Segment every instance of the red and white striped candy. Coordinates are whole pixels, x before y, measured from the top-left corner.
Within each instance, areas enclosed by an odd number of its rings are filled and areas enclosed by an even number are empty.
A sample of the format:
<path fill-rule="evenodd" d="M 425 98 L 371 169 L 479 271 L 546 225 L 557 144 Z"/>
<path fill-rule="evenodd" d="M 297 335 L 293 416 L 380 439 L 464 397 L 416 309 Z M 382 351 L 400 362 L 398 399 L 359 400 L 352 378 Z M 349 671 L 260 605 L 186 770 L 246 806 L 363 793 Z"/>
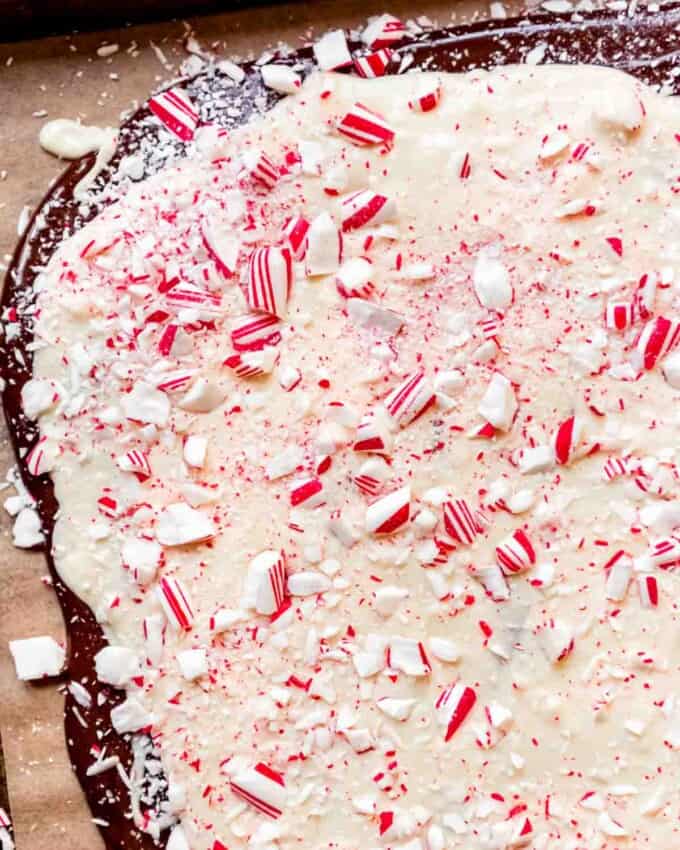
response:
<path fill-rule="evenodd" d="M 279 818 L 282 814 L 286 801 L 286 792 L 283 776 L 262 763 L 257 763 L 254 768 L 242 771 L 231 779 L 230 786 L 233 793 L 263 814 L 273 819 Z"/>
<path fill-rule="evenodd" d="M 255 557 L 250 563 L 247 578 L 247 585 L 252 605 L 258 613 L 266 615 L 274 614 L 282 605 L 286 597 L 286 588 L 287 576 L 284 552 L 278 550 L 266 550 Z"/>
<path fill-rule="evenodd" d="M 260 311 L 282 318 L 286 315 L 289 296 L 293 277 L 291 256 L 289 250 L 271 246 L 254 250 L 250 257 L 248 269 L 247 300 L 251 310 Z"/>
<path fill-rule="evenodd" d="M 535 551 L 526 533 L 521 529 L 517 529 L 497 546 L 495 552 L 497 562 L 506 574 L 515 574 L 523 572 L 536 563 Z"/>
<path fill-rule="evenodd" d="M 104 495 L 98 499 L 97 503 L 99 512 L 105 516 L 114 519 L 118 517 L 120 512 L 120 506 L 117 499 L 109 495 Z"/>
<path fill-rule="evenodd" d="M 664 570 L 675 568 L 680 566 L 680 540 L 674 537 L 668 537 L 657 540 L 653 543 L 650 551 L 647 553 L 650 563 L 654 566 Z"/>
<path fill-rule="evenodd" d="M 410 521 L 411 501 L 411 490 L 409 486 L 405 486 L 386 495 L 370 505 L 366 512 L 366 531 L 378 535 L 385 535 L 394 533 L 400 530 Z"/>
<path fill-rule="evenodd" d="M 449 741 L 460 727 L 476 703 L 476 694 L 474 690 L 460 682 L 450 685 L 440 694 L 435 704 L 438 724 L 446 727 L 445 741 Z"/>
<path fill-rule="evenodd" d="M 223 276 L 228 278 L 233 275 L 237 267 L 240 244 L 231 228 L 225 226 L 216 220 L 214 216 L 204 216 L 201 222 L 200 228 L 202 240 L 208 254 L 214 262 L 218 270 Z"/>
<path fill-rule="evenodd" d="M 635 314 L 645 321 L 652 317 L 659 279 L 659 275 L 653 272 L 643 275 L 638 283 L 638 286 L 634 296 Z"/>
<path fill-rule="evenodd" d="M 221 311 L 221 296 L 216 293 L 212 293 L 190 283 L 181 283 L 171 288 L 165 295 L 166 302 L 170 305 L 179 309 L 188 308 L 198 309 L 202 312 L 206 312 L 212 314 L 219 314 Z"/>
<path fill-rule="evenodd" d="M 634 364 L 638 368 L 649 370 L 653 368 L 657 361 L 674 349 L 680 339 L 680 322 L 676 319 L 670 319 L 659 316 L 647 323 L 643 329 L 637 342 Z"/>
<path fill-rule="evenodd" d="M 356 438 L 352 448 L 356 452 L 389 453 L 392 447 L 392 435 L 387 422 L 374 411 L 370 411 L 362 417 L 357 427 Z"/>
<path fill-rule="evenodd" d="M 363 78 L 376 78 L 384 75 L 393 55 L 389 48 L 385 48 L 363 56 L 355 56 L 353 60 L 354 67 L 358 75 Z"/>
<path fill-rule="evenodd" d="M 603 472 L 605 478 L 610 481 L 623 476 L 627 475 L 629 471 L 627 462 L 624 458 L 616 457 L 611 457 L 604 463 Z"/>
<path fill-rule="evenodd" d="M 363 463 L 358 472 L 353 479 L 354 483 L 361 492 L 370 495 L 376 495 L 380 490 L 382 485 L 389 475 L 389 468 L 383 459 L 377 458 L 371 458 Z"/>
<path fill-rule="evenodd" d="M 262 376 L 271 373 L 276 362 L 278 354 L 274 348 L 267 347 L 259 351 L 254 351 L 231 355 L 224 361 L 224 365 L 233 371 L 237 377 L 244 378 L 253 378 Z"/>
<path fill-rule="evenodd" d="M 423 643 L 412 638 L 394 637 L 390 641 L 387 651 L 387 666 L 408 675 L 416 677 L 422 677 L 430 675 L 432 669 Z"/>
<path fill-rule="evenodd" d="M 277 345 L 281 339 L 281 322 L 275 315 L 252 313 L 236 319 L 231 329 L 231 341 L 234 348 L 238 351 L 256 351 L 261 349 L 266 345 Z"/>
<path fill-rule="evenodd" d="M 290 498 L 291 506 L 296 507 L 301 506 L 307 508 L 317 507 L 324 503 L 325 499 L 323 492 L 323 484 L 319 478 L 314 477 L 310 477 L 294 483 L 290 492 Z"/>
<path fill-rule="evenodd" d="M 151 476 L 152 472 L 148 456 L 145 452 L 138 450 L 131 450 L 126 453 L 116 458 L 116 464 L 121 471 L 134 473 L 141 478 L 147 478 Z"/>
<path fill-rule="evenodd" d="M 570 416 L 560 424 L 553 438 L 553 449 L 556 462 L 561 465 L 566 465 L 574 458 L 577 447 L 581 437 L 582 429 L 582 422 L 574 416 Z"/>
<path fill-rule="evenodd" d="M 369 298 L 374 291 L 374 286 L 371 280 L 373 271 L 372 262 L 362 257 L 357 257 L 345 261 L 341 266 L 336 275 L 336 287 L 339 294 L 344 298 Z"/>
<path fill-rule="evenodd" d="M 347 43 L 346 36 L 342 30 L 335 30 L 327 33 L 313 45 L 314 56 L 320 69 L 325 71 L 334 70 L 348 66 L 352 63 L 352 58 Z"/>
<path fill-rule="evenodd" d="M 173 577 L 162 577 L 157 588 L 157 596 L 168 620 L 175 629 L 189 631 L 193 625 L 194 614 L 188 594 L 180 579 Z"/>
<path fill-rule="evenodd" d="M 268 189 L 272 189 L 276 185 L 279 176 L 275 165 L 262 151 L 248 151 L 243 154 L 243 161 L 246 169 L 254 181 L 258 182 Z"/>
<path fill-rule="evenodd" d="M 164 329 L 158 341 L 157 348 L 162 357 L 167 357 L 172 356 L 177 357 L 190 352 L 192 347 L 190 339 L 188 335 L 178 323 L 169 323 Z"/>
<path fill-rule="evenodd" d="M 149 107 L 152 113 L 175 135 L 183 141 L 192 141 L 199 119 L 198 112 L 185 92 L 178 88 L 173 88 L 153 96 L 149 101 Z"/>
<path fill-rule="evenodd" d="M 186 368 L 171 371 L 157 377 L 155 384 L 158 389 L 169 394 L 179 392 L 185 390 L 191 383 L 197 374 L 197 370 L 192 368 Z"/>
<path fill-rule="evenodd" d="M 477 515 L 473 513 L 465 499 L 456 499 L 445 503 L 443 508 L 445 529 L 448 535 L 461 545 L 470 545 L 483 530 Z"/>
<path fill-rule="evenodd" d="M 396 204 L 386 196 L 367 189 L 354 192 L 344 197 L 341 203 L 341 216 L 343 233 L 358 229 L 369 224 L 376 226 L 392 219 L 396 216 Z"/>
<path fill-rule="evenodd" d="M 626 598 L 633 570 L 633 564 L 632 560 L 623 550 L 619 550 L 610 560 L 605 566 L 607 574 L 605 589 L 606 598 L 613 601 L 621 601 Z"/>
<path fill-rule="evenodd" d="M 394 132 L 384 117 L 357 102 L 351 109 L 340 121 L 337 126 L 338 132 L 355 144 L 362 146 L 386 143 L 390 143 L 394 137 Z"/>
<path fill-rule="evenodd" d="M 53 444 L 47 441 L 47 437 L 43 436 L 37 442 L 28 453 L 25 459 L 25 464 L 28 471 L 32 476 L 40 476 L 49 472 L 54 468 L 54 464 L 56 459 L 57 449 Z"/>
<path fill-rule="evenodd" d="M 475 568 L 474 576 L 482 585 L 485 591 L 492 600 L 498 602 L 505 601 L 510 598 L 510 590 L 504 574 L 499 565 L 493 564 L 488 566 Z"/>
<path fill-rule="evenodd" d="M 492 315 L 492 316 L 479 322 L 479 326 L 483 337 L 486 340 L 496 340 L 499 334 L 501 327 L 501 322 L 498 316 Z"/>
<path fill-rule="evenodd" d="M 284 226 L 282 233 L 282 238 L 295 260 L 303 260 L 307 250 L 307 238 L 310 225 L 310 221 L 299 215 L 290 217 Z"/>
<path fill-rule="evenodd" d="M 648 609 L 657 607 L 659 602 L 658 583 L 656 577 L 652 575 L 638 575 L 637 581 L 640 603 L 642 607 Z"/>
<path fill-rule="evenodd" d="M 610 302 L 606 305 L 605 314 L 605 324 L 608 329 L 623 331 L 630 327 L 633 323 L 634 319 L 634 310 L 632 302 Z"/>
<path fill-rule="evenodd" d="M 425 113 L 434 110 L 440 102 L 442 94 L 442 89 L 441 84 L 435 84 L 430 86 L 413 99 L 408 101 L 409 108 L 413 111 Z"/>
<path fill-rule="evenodd" d="M 424 370 L 411 374 L 387 396 L 384 403 L 386 409 L 395 422 L 404 427 L 413 422 L 435 403 L 436 396 L 431 385 L 424 375 Z"/>
<path fill-rule="evenodd" d="M 405 25 L 401 20 L 390 14 L 383 14 L 370 22 L 364 30 L 361 36 L 362 41 L 369 47 L 374 50 L 390 46 L 401 41 L 404 37 L 406 33 L 406 29 Z"/>
<path fill-rule="evenodd" d="M 339 231 L 329 213 L 324 212 L 314 218 L 310 225 L 307 236 L 308 244 L 305 259 L 305 270 L 307 276 L 315 276 L 335 273 L 341 263 L 343 246 L 342 233 Z"/>

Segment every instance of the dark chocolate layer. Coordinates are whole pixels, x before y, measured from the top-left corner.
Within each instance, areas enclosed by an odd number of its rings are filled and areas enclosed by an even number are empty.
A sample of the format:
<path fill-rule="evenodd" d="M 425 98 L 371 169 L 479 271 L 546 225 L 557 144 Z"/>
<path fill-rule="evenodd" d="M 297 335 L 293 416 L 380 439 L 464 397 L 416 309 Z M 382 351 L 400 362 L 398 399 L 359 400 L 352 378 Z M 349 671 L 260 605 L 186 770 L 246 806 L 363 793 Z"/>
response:
<path fill-rule="evenodd" d="M 30 311 L 34 281 L 61 241 L 96 215 L 98 207 L 80 208 L 73 195 L 76 184 L 94 163 L 93 154 L 71 164 L 49 191 L 17 247 L 6 279 L 2 299 L 3 320 L 13 319 L 15 311 L 22 328 L 19 337 L 8 343 L 5 336 L 0 341 L 0 366 L 6 385 L 1 397 L 12 443 L 24 482 L 36 500 L 47 538 L 45 553 L 66 626 L 68 641 L 66 678 L 85 685 L 93 697 L 92 708 L 82 708 L 68 692 L 65 703 L 65 732 L 71 760 L 95 818 L 109 824 L 100 828 L 107 850 L 156 847 L 150 837 L 134 828 L 129 813 L 129 793 L 115 770 L 90 778 L 85 773 L 92 760 L 90 749 L 105 743 L 109 755 L 117 754 L 127 769 L 131 763 L 130 743 L 112 732 L 109 713 L 124 695 L 97 682 L 92 658 L 107 641 L 89 608 L 60 580 L 50 553 L 52 532 L 57 505 L 50 477 L 31 478 L 22 461 L 22 451 L 36 439 L 37 426 L 22 415 L 20 390 L 33 371 L 29 345 L 33 337 Z M 458 71 L 526 61 L 527 53 L 543 62 L 589 63 L 609 65 L 629 72 L 647 83 L 666 87 L 669 92 L 680 93 L 680 77 L 671 78 L 680 22 L 680 4 L 671 4 L 656 12 L 589 13 L 578 16 L 538 15 L 431 31 L 400 43 L 392 71 L 411 53 L 413 66 L 429 70 Z M 204 119 L 229 127 L 246 120 L 257 109 L 274 104 L 279 96 L 263 89 L 258 71 L 249 64 L 245 83 L 238 87 L 231 86 L 225 77 L 211 70 L 183 83 Z M 165 133 L 151 119 L 147 107 L 142 107 L 122 124 L 116 155 L 96 184 L 103 187 L 115 175 L 123 156 L 153 149 L 149 142 Z M 312 49 L 306 48 L 281 60 L 312 67 Z M 163 158 L 146 156 L 147 175 L 163 167 Z M 240 116 L 236 119 L 226 113 L 238 97 Z"/>

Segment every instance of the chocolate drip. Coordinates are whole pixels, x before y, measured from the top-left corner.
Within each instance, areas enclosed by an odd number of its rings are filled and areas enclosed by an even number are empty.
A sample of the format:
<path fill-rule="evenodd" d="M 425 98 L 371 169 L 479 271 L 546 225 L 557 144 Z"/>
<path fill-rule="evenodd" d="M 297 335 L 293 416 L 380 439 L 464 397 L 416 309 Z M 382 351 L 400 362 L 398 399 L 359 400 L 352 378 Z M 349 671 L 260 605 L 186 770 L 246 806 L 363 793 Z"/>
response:
<path fill-rule="evenodd" d="M 68 692 L 65 701 L 65 733 L 72 765 L 85 792 L 94 817 L 109 824 L 100 828 L 107 850 L 148 850 L 157 846 L 150 836 L 135 828 L 129 813 L 129 792 L 115 770 L 96 776 L 87 776 L 87 768 L 92 762 L 91 747 L 106 744 L 108 755 L 117 755 L 128 770 L 133 759 L 129 739 L 114 734 L 110 722 L 110 709 L 122 700 L 123 694 L 97 682 L 92 658 L 107 642 L 91 610 L 59 579 L 50 550 L 57 504 L 50 476 L 30 477 L 20 453 L 36 439 L 37 425 L 23 416 L 20 397 L 23 384 L 31 377 L 33 332 L 30 311 L 34 282 L 61 241 L 94 217 L 102 204 L 111 203 L 116 197 L 104 199 L 100 205 L 83 208 L 74 197 L 74 188 L 95 162 L 92 154 L 71 164 L 48 192 L 16 249 L 6 279 L 1 302 L 5 321 L 16 318 L 22 328 L 17 338 L 0 341 L 1 369 L 6 383 L 2 399 L 12 445 L 24 481 L 36 501 L 46 535 L 45 553 L 68 635 L 67 677 L 86 686 L 94 700 L 89 710 L 78 705 Z M 674 93 L 680 92 L 680 77 L 671 77 L 680 22 L 680 4 L 669 5 L 657 12 L 642 10 L 630 15 L 598 12 L 567 16 L 548 14 L 431 31 L 403 41 L 395 52 L 393 72 L 412 55 L 410 66 L 428 70 L 459 71 L 526 61 L 528 53 L 542 51 L 541 62 L 606 64 L 628 72 L 649 84 L 663 86 Z M 240 87 L 231 86 L 223 75 L 212 69 L 182 83 L 199 109 L 202 119 L 230 127 L 247 120 L 257 110 L 270 107 L 279 97 L 263 89 L 259 73 L 253 65 L 245 65 L 246 79 Z M 153 122 L 147 107 L 142 107 L 122 124 L 116 156 L 94 185 L 102 190 L 117 171 L 124 156 L 149 150 L 148 140 L 159 139 L 164 132 Z M 310 70 L 314 64 L 310 47 L 281 59 L 285 63 L 301 62 Z M 164 165 L 160 158 L 146 162 L 147 177 Z M 236 96 L 239 100 L 239 118 L 227 114 Z M 180 143 L 173 151 L 181 157 Z M 77 714 L 87 722 L 82 726 Z"/>

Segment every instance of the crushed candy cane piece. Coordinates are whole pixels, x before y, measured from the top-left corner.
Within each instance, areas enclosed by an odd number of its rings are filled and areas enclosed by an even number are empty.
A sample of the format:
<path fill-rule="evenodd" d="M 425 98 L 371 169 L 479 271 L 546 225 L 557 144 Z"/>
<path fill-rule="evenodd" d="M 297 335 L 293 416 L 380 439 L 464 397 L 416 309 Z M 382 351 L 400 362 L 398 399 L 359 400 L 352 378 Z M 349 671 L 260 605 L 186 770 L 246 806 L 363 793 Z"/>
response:
<path fill-rule="evenodd" d="M 151 111 L 175 136 L 183 141 L 192 141 L 199 119 L 198 112 L 186 92 L 176 87 L 159 93 L 151 98 L 148 104 Z"/>
<path fill-rule="evenodd" d="M 14 662 L 17 678 L 23 681 L 39 680 L 48 677 L 58 676 L 62 671 L 65 661 L 65 649 L 52 638 L 47 636 L 37 636 L 30 638 L 9 641 L 9 648 Z"/>

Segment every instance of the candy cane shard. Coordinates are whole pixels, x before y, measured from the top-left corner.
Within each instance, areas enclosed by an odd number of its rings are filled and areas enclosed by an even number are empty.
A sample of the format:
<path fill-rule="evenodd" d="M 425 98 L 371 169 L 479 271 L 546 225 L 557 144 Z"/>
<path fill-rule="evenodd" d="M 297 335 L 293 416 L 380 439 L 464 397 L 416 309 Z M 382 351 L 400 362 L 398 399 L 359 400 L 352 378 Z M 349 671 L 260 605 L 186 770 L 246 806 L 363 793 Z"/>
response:
<path fill-rule="evenodd" d="M 492 376 L 485 393 L 477 409 L 480 416 L 493 426 L 503 431 L 509 430 L 511 426 L 518 407 L 513 387 L 510 381 L 500 373 L 496 372 Z"/>
<path fill-rule="evenodd" d="M 358 472 L 353 478 L 354 483 L 360 491 L 368 495 L 377 495 L 380 490 L 382 485 L 389 475 L 389 468 L 382 458 L 371 458 L 363 463 Z"/>
<path fill-rule="evenodd" d="M 286 597 L 286 591 L 287 573 L 284 553 L 279 550 L 266 550 L 255 557 L 249 565 L 244 588 L 244 607 L 254 608 L 258 613 L 265 615 L 272 615 L 281 607 Z"/>
<path fill-rule="evenodd" d="M 439 725 L 446 727 L 444 742 L 449 741 L 460 727 L 476 703 L 476 695 L 475 690 L 459 682 L 450 685 L 441 692 L 435 704 L 436 719 Z"/>
<path fill-rule="evenodd" d="M 162 658 L 165 641 L 166 621 L 161 615 L 154 615 L 146 616 L 143 620 L 143 634 L 146 651 L 146 655 L 147 663 L 152 667 L 157 667 L 160 663 Z"/>
<path fill-rule="evenodd" d="M 608 329 L 615 330 L 620 332 L 626 330 L 633 324 L 634 318 L 634 308 L 632 302 L 617 301 L 608 303 L 605 310 L 605 324 Z"/>
<path fill-rule="evenodd" d="M 673 569 L 680 566 L 680 539 L 673 537 L 665 537 L 657 540 L 653 542 L 650 550 L 648 550 L 647 556 L 651 564 L 656 567 L 663 570 Z"/>
<path fill-rule="evenodd" d="M 497 562 L 506 575 L 515 574 L 525 571 L 536 563 L 536 556 L 535 551 L 526 533 L 521 529 L 517 529 L 497 546 L 495 552 Z"/>
<path fill-rule="evenodd" d="M 57 676 L 62 672 L 66 654 L 64 648 L 51 637 L 47 636 L 38 636 L 30 638 L 9 641 L 9 649 L 13 659 L 17 678 L 22 681 L 31 681 L 53 676 Z"/>
<path fill-rule="evenodd" d="M 242 158 L 246 170 L 255 181 L 271 191 L 279 180 L 279 175 L 276 167 L 266 154 L 261 151 L 247 151 L 243 153 Z"/>
<path fill-rule="evenodd" d="M 289 250 L 271 246 L 254 250 L 250 257 L 248 269 L 247 299 L 250 309 L 267 313 L 281 318 L 285 317 L 293 279 L 292 260 Z"/>
<path fill-rule="evenodd" d="M 204 467 L 205 463 L 208 444 L 208 438 L 200 435 L 191 435 L 185 436 L 183 447 L 183 458 L 185 463 L 190 467 L 200 469 Z"/>
<path fill-rule="evenodd" d="M 575 646 L 575 637 L 573 631 L 562 622 L 551 620 L 540 633 L 539 637 L 547 656 L 553 665 L 563 662 L 573 651 Z"/>
<path fill-rule="evenodd" d="M 442 86 L 440 81 L 433 83 L 428 81 L 426 86 L 419 86 L 420 89 L 418 93 L 413 99 L 408 101 L 408 106 L 412 111 L 425 113 L 434 110 L 440 102 L 442 95 Z"/>
<path fill-rule="evenodd" d="M 392 58 L 393 52 L 388 48 L 384 48 L 362 56 L 355 56 L 353 60 L 354 67 L 358 75 L 363 78 L 376 78 L 384 75 Z"/>
<path fill-rule="evenodd" d="M 254 351 L 231 355 L 224 361 L 224 365 L 231 369 L 237 377 L 247 379 L 264 376 L 272 372 L 278 357 L 278 353 L 273 347 L 269 346 L 259 351 Z"/>
<path fill-rule="evenodd" d="M 401 637 L 392 637 L 387 648 L 387 666 L 410 676 L 417 677 L 424 677 L 430 675 L 432 669 L 423 643 L 414 639 Z"/>
<path fill-rule="evenodd" d="M 261 813 L 272 819 L 277 819 L 282 815 L 287 799 L 287 795 L 283 775 L 273 770 L 265 764 L 260 762 L 253 767 L 238 773 L 231 780 L 230 785 L 231 791 Z"/>
<path fill-rule="evenodd" d="M 289 218 L 285 224 L 282 233 L 282 239 L 290 251 L 293 258 L 298 261 L 304 259 L 307 250 L 308 238 L 308 233 L 310 226 L 310 222 L 302 216 L 298 215 Z"/>
<path fill-rule="evenodd" d="M 278 64 L 269 64 L 261 67 L 260 69 L 265 86 L 282 94 L 294 94 L 300 89 L 302 82 L 299 74 L 297 73 L 289 66 Z"/>
<path fill-rule="evenodd" d="M 460 545 L 470 545 L 484 530 L 479 521 L 478 515 L 472 511 L 465 499 L 454 499 L 444 503 L 443 509 L 444 523 L 447 534 Z"/>
<path fill-rule="evenodd" d="M 614 601 L 621 601 L 626 598 L 633 571 L 633 560 L 622 551 L 618 551 L 605 567 L 607 574 L 605 586 L 605 594 L 607 599 Z"/>
<path fill-rule="evenodd" d="M 258 351 L 264 347 L 277 345 L 281 339 L 281 322 L 279 318 L 270 314 L 252 313 L 236 319 L 231 328 L 231 341 L 236 351 Z"/>
<path fill-rule="evenodd" d="M 60 448 L 43 435 L 35 444 L 26 456 L 25 461 L 26 468 L 30 474 L 35 477 L 48 473 L 54 469 L 55 464 Z"/>
<path fill-rule="evenodd" d="M 156 525 L 156 538 L 161 545 L 172 547 L 202 542 L 215 536 L 217 530 L 212 520 L 204 513 L 183 502 L 178 502 L 166 506 L 160 513 Z"/>
<path fill-rule="evenodd" d="M 388 454 L 392 451 L 393 436 L 387 416 L 379 409 L 374 409 L 363 416 L 357 427 L 356 438 L 352 448 L 356 452 L 363 452 L 383 454 Z"/>
<path fill-rule="evenodd" d="M 680 321 L 676 319 L 669 319 L 659 315 L 645 325 L 637 341 L 636 348 L 631 359 L 634 367 L 638 369 L 651 370 L 659 360 L 675 348 L 680 340 Z"/>
<path fill-rule="evenodd" d="M 326 34 L 313 45 L 313 50 L 315 58 L 320 70 L 325 71 L 330 71 L 345 67 L 352 64 L 352 57 L 349 50 L 345 34 L 342 30 L 335 30 Z"/>
<path fill-rule="evenodd" d="M 396 217 L 397 211 L 395 202 L 386 196 L 368 189 L 353 192 L 343 198 L 341 202 L 341 219 L 343 232 L 353 231 L 367 225 L 376 226 L 392 220 Z"/>
<path fill-rule="evenodd" d="M 482 585 L 485 591 L 492 600 L 498 602 L 505 601 L 510 598 L 510 589 L 504 574 L 504 573 L 498 564 L 493 564 L 488 566 L 476 568 L 474 572 L 474 578 L 478 580 Z"/>
<path fill-rule="evenodd" d="M 421 370 L 410 375 L 388 395 L 384 402 L 385 408 L 394 421 L 401 427 L 405 427 L 414 421 L 436 402 L 436 396 L 431 385 L 424 375 L 425 371 Z"/>
<path fill-rule="evenodd" d="M 217 221 L 214 216 L 206 215 L 201 220 L 200 229 L 202 240 L 208 254 L 221 274 L 227 278 L 232 277 L 236 270 L 239 256 L 240 244 L 231 227 Z"/>
<path fill-rule="evenodd" d="M 311 277 L 334 273 L 338 270 L 342 257 L 342 236 L 329 213 L 324 212 L 313 219 L 307 233 L 307 250 L 305 258 L 306 275 Z"/>
<path fill-rule="evenodd" d="M 295 482 L 290 490 L 290 498 L 291 506 L 295 507 L 299 506 L 307 508 L 317 507 L 323 504 L 325 500 L 323 493 L 323 483 L 319 478 L 311 477 Z"/>
<path fill-rule="evenodd" d="M 553 438 L 553 448 L 555 461 L 561 465 L 567 465 L 576 457 L 583 430 L 583 424 L 581 420 L 572 415 L 560 423 Z"/>
<path fill-rule="evenodd" d="M 611 481 L 627 475 L 629 471 L 627 462 L 625 458 L 615 457 L 609 457 L 605 463 L 603 469 L 603 475 L 606 480 Z"/>
<path fill-rule="evenodd" d="M 186 589 L 180 579 L 173 577 L 162 577 L 156 589 L 156 595 L 169 623 L 178 631 L 190 631 L 194 620 L 194 612 Z"/>
<path fill-rule="evenodd" d="M 191 283 L 181 283 L 171 288 L 165 295 L 166 304 L 181 309 L 197 309 L 203 314 L 210 316 L 222 314 L 222 303 L 220 294 L 210 292 Z"/>
<path fill-rule="evenodd" d="M 403 316 L 395 311 L 361 298 L 347 298 L 347 310 L 349 317 L 355 325 L 368 329 L 375 329 L 390 335 L 395 335 L 400 331 L 405 322 Z"/>
<path fill-rule="evenodd" d="M 175 136 L 185 142 L 192 140 L 199 120 L 199 115 L 193 103 L 184 91 L 176 87 L 162 92 L 150 98 L 148 106 L 151 111 Z"/>
<path fill-rule="evenodd" d="M 639 575 L 636 580 L 637 582 L 640 603 L 643 608 L 650 609 L 658 606 L 659 598 L 658 585 L 657 578 L 652 575 Z"/>
<path fill-rule="evenodd" d="M 508 271 L 500 259 L 487 250 L 480 252 L 477 258 L 473 272 L 473 285 L 476 296 L 482 306 L 488 309 L 503 311 L 511 305 L 514 295 Z"/>
<path fill-rule="evenodd" d="M 411 503 L 411 490 L 409 486 L 405 486 L 390 493 L 373 503 L 367 508 L 365 525 L 368 532 L 377 535 L 385 535 L 392 534 L 400 530 L 410 521 Z"/>
<path fill-rule="evenodd" d="M 655 302 L 657 289 L 660 282 L 660 278 L 659 274 L 654 272 L 644 274 L 640 279 L 633 300 L 634 310 L 635 314 L 645 321 L 649 320 L 652 316 Z"/>
<path fill-rule="evenodd" d="M 116 464 L 121 471 L 134 473 L 141 479 L 145 479 L 150 477 L 152 473 L 148 455 L 144 452 L 139 450 L 131 450 L 116 458 Z"/>
<path fill-rule="evenodd" d="M 383 116 L 371 110 L 362 104 L 356 103 L 343 117 L 337 125 L 338 132 L 356 145 L 363 146 L 391 143 L 394 138 L 394 131 Z"/>
<path fill-rule="evenodd" d="M 407 720 L 410 716 L 417 703 L 416 699 L 404 699 L 388 697 L 383 697 L 376 700 L 376 705 L 379 710 L 390 718 L 403 722 Z"/>
<path fill-rule="evenodd" d="M 361 41 L 373 50 L 388 47 L 401 41 L 406 36 L 406 26 L 401 20 L 390 14 L 383 14 L 369 22 L 361 36 Z"/>
<path fill-rule="evenodd" d="M 372 262 L 362 257 L 356 257 L 343 262 L 336 275 L 336 288 L 342 298 L 368 298 L 374 293 L 374 286 L 371 279 L 373 272 Z"/>

